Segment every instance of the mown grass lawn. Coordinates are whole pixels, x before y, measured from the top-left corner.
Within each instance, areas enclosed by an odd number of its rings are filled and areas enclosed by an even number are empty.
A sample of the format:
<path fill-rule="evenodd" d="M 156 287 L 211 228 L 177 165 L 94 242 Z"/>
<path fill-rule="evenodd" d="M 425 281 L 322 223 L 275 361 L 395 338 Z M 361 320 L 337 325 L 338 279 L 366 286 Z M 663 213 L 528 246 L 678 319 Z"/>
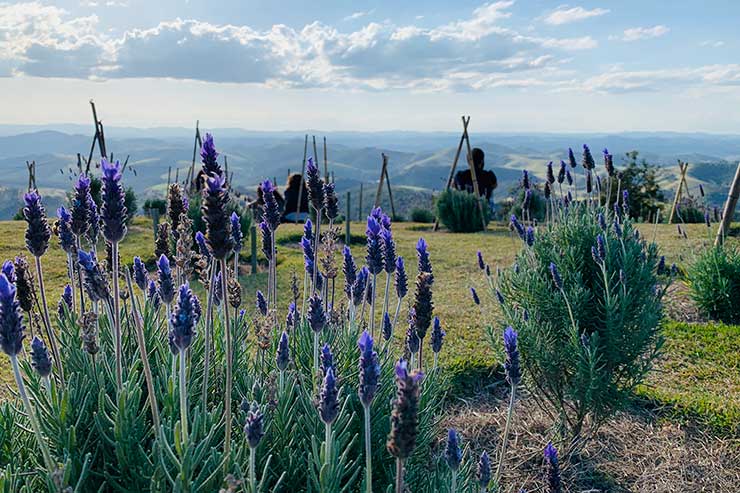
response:
<path fill-rule="evenodd" d="M 431 225 L 396 223 L 393 228 L 399 254 L 406 259 L 410 278 L 409 299 L 413 296 L 413 281 L 416 271 L 415 243 L 422 235 L 429 243 L 435 278 L 434 291 L 435 313 L 441 320 L 448 336 L 439 363 L 461 370 L 479 369 L 476 375 L 488 375 L 496 363 L 495 353 L 488 343 L 484 327 L 496 320 L 496 313 L 482 314 L 472 302 L 469 287 L 476 286 L 482 296 L 488 296 L 476 259 L 478 249 L 492 268 L 510 266 L 521 244 L 504 225 L 492 225 L 486 233 L 452 234 L 445 231 L 431 232 Z M 725 430 L 740 427 L 740 374 L 738 370 L 740 349 L 740 327 L 709 324 L 683 324 L 667 322 L 665 326 L 666 345 L 663 357 L 647 383 L 638 391 L 641 395 L 691 415 L 696 415 Z M 711 241 L 706 225 L 687 225 L 689 240 L 680 237 L 674 225 L 644 225 L 639 228 L 643 236 L 658 242 L 669 263 L 674 262 L 685 267 L 692 259 L 693 253 Z M 279 285 L 278 290 L 279 304 L 286 309 L 291 298 L 289 285 L 291 272 L 295 271 L 302 287 L 303 257 L 297 242 L 302 232 L 302 225 L 284 224 L 278 230 Z M 135 219 L 121 248 L 122 262 L 130 264 L 134 255 L 153 261 L 153 234 L 150 220 L 141 216 Z M 42 259 L 50 306 L 53 310 L 66 281 L 66 257 L 55 243 Z M 24 251 L 24 222 L 0 222 L 0 260 L 9 259 Z M 242 253 L 241 281 L 244 287 L 244 305 L 248 307 L 253 303 L 255 289 L 266 289 L 267 275 L 261 267 L 254 276 L 249 265 L 248 241 Z M 0 358 L 0 378 L 4 385 L 10 382 L 7 358 Z M 351 246 L 357 262 L 361 264 L 364 258 L 364 244 L 358 243 Z M 354 237 L 364 235 L 364 224 L 354 221 L 350 226 Z M 340 272 L 336 288 L 336 300 L 343 300 L 343 279 Z M 395 336 L 400 344 L 406 327 L 399 323 Z M 385 282 L 385 273 L 379 276 L 380 293 Z M 340 238 L 344 239 L 344 225 L 339 225 Z M 483 303 L 491 308 L 496 303 Z M 405 319 L 405 306 L 400 319 Z"/>

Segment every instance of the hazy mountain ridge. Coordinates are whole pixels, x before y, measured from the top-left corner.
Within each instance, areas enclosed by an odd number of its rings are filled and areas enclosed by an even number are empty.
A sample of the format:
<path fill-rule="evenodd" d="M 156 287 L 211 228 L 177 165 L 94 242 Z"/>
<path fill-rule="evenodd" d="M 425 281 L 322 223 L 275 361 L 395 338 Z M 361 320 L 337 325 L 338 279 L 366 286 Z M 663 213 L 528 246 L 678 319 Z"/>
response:
<path fill-rule="evenodd" d="M 703 183 L 710 193 L 721 200 L 734 173 L 736 160 L 740 153 L 740 135 L 653 133 L 636 132 L 620 134 L 515 134 L 471 133 L 471 144 L 486 150 L 486 163 L 496 171 L 499 179 L 499 197 L 518 181 L 522 169 L 527 169 L 537 177 L 544 178 L 546 163 L 566 158 L 569 145 L 579 154 L 583 142 L 590 146 L 599 164 L 601 151 L 606 146 L 615 156 L 615 164 L 622 165 L 624 153 L 636 149 L 647 161 L 665 166 L 660 181 L 670 194 L 677 178 L 676 159 L 690 162 L 689 175 L 691 187 Z M 450 132 L 333 132 L 327 135 L 329 170 L 335 174 L 338 191 L 356 190 L 364 183 L 366 204 L 374 198 L 383 152 L 389 157 L 389 173 L 392 184 L 399 186 L 399 194 L 414 191 L 420 197 L 431 196 L 431 191 L 443 189 L 461 136 Z M 20 191 L 26 188 L 28 179 L 25 161 L 35 160 L 37 164 L 37 185 L 61 199 L 70 187 L 76 171 L 77 153 L 87 156 L 90 150 L 91 138 L 88 127 L 71 125 L 55 126 L 66 131 L 54 130 L 48 126 L 14 127 L 17 134 L 9 135 L 12 126 L 0 125 L 0 169 L 3 173 L 4 200 L 0 207 L 0 215 L 6 219 Z M 149 196 L 161 196 L 171 166 L 171 179 L 184 179 L 192 160 L 193 150 L 193 130 L 181 128 L 141 129 L 106 127 L 108 151 L 117 159 L 130 159 L 125 182 L 133 187 L 142 200 Z M 283 185 L 289 172 L 300 172 L 303 156 L 304 132 L 254 132 L 238 129 L 214 129 L 217 147 L 228 160 L 229 172 L 234 174 L 234 185 L 249 194 L 260 180 L 270 178 Z M 323 172 L 323 134 L 317 132 L 318 164 Z M 457 169 L 466 167 L 464 151 Z M 308 155 L 313 155 L 312 143 L 309 138 Z M 429 206 L 426 200 L 419 199 L 421 206 Z"/>

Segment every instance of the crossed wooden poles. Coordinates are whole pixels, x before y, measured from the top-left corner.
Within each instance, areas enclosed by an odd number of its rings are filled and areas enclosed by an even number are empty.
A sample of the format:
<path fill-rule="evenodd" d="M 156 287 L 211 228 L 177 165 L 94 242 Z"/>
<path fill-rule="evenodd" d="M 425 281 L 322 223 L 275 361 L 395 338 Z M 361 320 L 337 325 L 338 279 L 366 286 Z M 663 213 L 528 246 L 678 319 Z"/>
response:
<path fill-rule="evenodd" d="M 472 155 L 468 132 L 468 127 L 470 120 L 470 116 L 462 116 L 463 131 L 450 171 L 446 184 L 445 191 L 451 188 L 462 149 L 464 143 L 466 146 L 467 156 L 467 160 L 471 175 L 473 186 L 473 191 L 477 200 L 484 232 L 487 228 L 482 202 L 479 200 L 480 196 L 476 170 L 472 159 Z M 433 229 L 436 232 L 439 228 L 439 218 L 436 218 Z"/>
<path fill-rule="evenodd" d="M 672 224 L 676 218 L 677 208 L 680 201 L 683 189 L 685 188 L 686 194 L 690 199 L 691 195 L 686 180 L 686 176 L 688 168 L 688 163 L 683 162 L 679 160 L 678 162 L 680 173 L 680 177 L 679 181 L 674 198 L 669 219 L 669 224 Z"/>
<path fill-rule="evenodd" d="M 387 186 L 391 210 L 393 219 L 396 216 L 390 180 L 388 173 L 388 157 L 385 153 L 381 153 L 382 159 L 381 173 L 375 198 L 374 207 L 375 208 L 379 207 L 384 181 Z"/>

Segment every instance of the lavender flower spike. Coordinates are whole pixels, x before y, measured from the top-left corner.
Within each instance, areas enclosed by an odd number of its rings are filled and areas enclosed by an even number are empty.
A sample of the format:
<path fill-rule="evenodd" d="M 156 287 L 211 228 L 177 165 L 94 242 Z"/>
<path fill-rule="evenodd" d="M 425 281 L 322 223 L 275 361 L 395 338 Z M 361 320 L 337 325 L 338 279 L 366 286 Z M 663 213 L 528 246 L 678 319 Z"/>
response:
<path fill-rule="evenodd" d="M 367 218 L 367 226 L 366 235 L 367 239 L 366 254 L 366 263 L 371 274 L 376 275 L 383 270 L 383 252 L 380 239 L 381 225 L 372 215 Z"/>
<path fill-rule="evenodd" d="M 350 302 L 352 298 L 352 287 L 356 280 L 357 274 L 357 269 L 349 246 L 345 245 L 342 252 L 343 254 L 343 268 L 342 268 L 345 279 L 344 291 Z"/>
<path fill-rule="evenodd" d="M 61 319 L 63 317 L 65 309 L 71 311 L 73 307 L 72 292 L 71 286 L 68 283 L 65 287 L 58 303 L 58 315 Z"/>
<path fill-rule="evenodd" d="M 556 287 L 561 290 L 563 289 L 563 284 L 562 279 L 555 263 L 551 262 L 549 268 L 553 281 Z"/>
<path fill-rule="evenodd" d="M 385 312 L 383 316 L 382 327 L 382 335 L 384 340 L 388 342 L 391 338 L 393 333 L 393 327 L 391 319 L 388 313 L 389 312 Z"/>
<path fill-rule="evenodd" d="M 418 372 L 409 373 L 406 361 L 402 359 L 396 364 L 396 378 L 397 392 L 392 404 L 391 423 L 386 448 L 391 455 L 402 460 L 408 458 L 412 453 L 415 447 L 418 430 L 418 409 L 420 393 L 420 383 L 424 373 Z"/>
<path fill-rule="evenodd" d="M 216 150 L 213 139 L 213 137 L 210 133 L 206 133 L 202 146 L 200 154 L 202 163 L 203 170 L 208 177 L 221 176 L 223 172 L 217 161 L 219 154 Z"/>
<path fill-rule="evenodd" d="M 44 207 L 42 203 L 41 198 L 37 191 L 32 191 L 24 195 L 25 206 L 23 209 L 23 216 L 27 223 L 27 228 L 25 233 L 26 247 L 33 256 L 40 257 L 46 252 L 51 236 L 51 231 L 49 227 Z"/>
<path fill-rule="evenodd" d="M 380 374 L 380 369 L 377 352 L 373 348 L 373 339 L 367 331 L 363 331 L 359 339 L 358 344 L 360 351 L 359 367 L 360 369 L 358 394 L 363 405 L 369 407 L 374 397 L 377 390 Z"/>
<path fill-rule="evenodd" d="M 19 303 L 16 297 L 16 287 L 9 282 L 5 274 L 0 274 L 0 348 L 9 356 L 14 357 L 22 350 L 22 342 L 25 336 L 24 331 L 23 320 Z"/>
<path fill-rule="evenodd" d="M 179 293 L 177 302 L 171 316 L 170 323 L 171 329 L 169 335 L 171 343 L 181 351 L 185 351 L 190 345 L 195 334 L 195 327 L 197 320 L 194 301 L 195 296 L 190 289 L 188 283 L 184 283 L 179 289 Z"/>
<path fill-rule="evenodd" d="M 225 185 L 225 181 L 223 177 L 219 176 L 215 176 L 207 179 L 207 185 L 203 193 L 203 200 L 201 209 L 206 226 L 206 235 L 207 243 L 210 248 L 213 257 L 219 260 L 225 259 L 233 250 L 233 239 L 231 231 L 231 223 L 226 211 L 226 207 L 229 201 L 229 195 Z"/>
<path fill-rule="evenodd" d="M 5 260 L 2 265 L 1 273 L 5 275 L 9 282 L 15 284 L 16 280 L 15 267 L 11 260 Z"/>
<path fill-rule="evenodd" d="M 264 435 L 264 415 L 261 411 L 258 403 L 253 401 L 247 414 L 246 422 L 244 430 L 248 445 L 252 449 L 256 449 Z"/>
<path fill-rule="evenodd" d="M 256 293 L 256 304 L 257 308 L 261 315 L 266 316 L 268 311 L 268 305 L 263 293 L 259 289 Z"/>
<path fill-rule="evenodd" d="M 544 451 L 544 456 L 547 468 L 547 477 L 548 493 L 561 493 L 562 489 L 559 465 L 557 449 L 549 441 Z"/>
<path fill-rule="evenodd" d="M 75 191 L 71 203 L 71 215 L 72 219 L 71 226 L 72 231 L 76 236 L 80 237 L 87 233 L 90 227 L 91 215 L 91 211 L 89 207 L 88 196 L 90 193 L 90 178 L 81 173 L 74 187 Z"/>
<path fill-rule="evenodd" d="M 477 464 L 476 475 L 476 479 L 479 486 L 483 489 L 487 488 L 491 480 L 491 466 L 490 459 L 486 451 L 483 451 Z"/>
<path fill-rule="evenodd" d="M 485 267 L 486 265 L 484 261 L 483 256 L 480 250 L 478 250 L 477 253 L 477 257 L 478 265 L 480 270 L 485 270 Z"/>
<path fill-rule="evenodd" d="M 52 368 L 52 361 L 47 348 L 43 341 L 37 337 L 35 335 L 31 343 L 31 364 L 34 369 L 42 378 L 46 378 L 51 374 Z"/>
<path fill-rule="evenodd" d="M 381 236 L 383 259 L 383 267 L 386 273 L 390 274 L 394 272 L 396 268 L 396 254 L 395 243 L 393 239 L 391 230 L 385 228 L 381 231 L 380 238 Z"/>
<path fill-rule="evenodd" d="M 175 296 L 175 288 L 169 261 L 166 255 L 162 254 L 157 262 L 158 268 L 158 275 L 159 279 L 158 288 L 158 294 L 162 301 L 167 305 L 171 304 Z"/>
<path fill-rule="evenodd" d="M 281 214 L 280 207 L 275 197 L 276 188 L 275 187 L 270 180 L 265 180 L 261 185 L 264 200 L 263 217 L 270 227 L 273 232 L 275 232 L 280 223 L 280 218 Z"/>
<path fill-rule="evenodd" d="M 233 211 L 230 217 L 231 227 L 231 232 L 233 240 L 234 246 L 234 252 L 238 254 L 241 250 L 243 246 L 243 236 L 241 228 L 241 224 L 239 215 Z"/>
<path fill-rule="evenodd" d="M 507 380 L 511 386 L 516 386 L 520 383 L 521 377 L 521 373 L 518 346 L 518 333 L 510 326 L 505 329 L 503 336 L 506 359 L 504 365 Z"/>
<path fill-rule="evenodd" d="M 399 256 L 396 260 L 396 266 L 394 280 L 394 285 L 398 298 L 401 299 L 405 297 L 408 291 L 408 281 L 403 257 Z"/>
<path fill-rule="evenodd" d="M 63 206 L 57 209 L 57 216 L 58 218 L 57 229 L 60 245 L 65 252 L 72 255 L 76 253 L 76 242 L 71 228 L 72 218 L 67 210 Z"/>
<path fill-rule="evenodd" d="M 109 299 L 110 293 L 106 278 L 102 273 L 93 252 L 88 253 L 82 250 L 78 250 L 78 260 L 79 264 L 82 269 L 83 281 L 87 294 L 93 302 L 104 301 Z"/>
<path fill-rule="evenodd" d="M 337 218 L 339 214 L 338 203 L 338 198 L 335 191 L 335 183 L 325 183 L 323 186 L 324 202 L 323 200 L 325 215 L 329 220 L 333 220 Z"/>
<path fill-rule="evenodd" d="M 445 451 L 445 461 L 452 471 L 456 471 L 459 469 L 462 459 L 462 452 L 460 448 L 460 441 L 458 433 L 454 429 L 449 428 Z"/>
<path fill-rule="evenodd" d="M 420 238 L 417 243 L 416 247 L 418 262 L 418 267 L 420 272 L 426 272 L 430 274 L 430 277 L 432 284 L 434 279 L 433 276 L 432 267 L 428 250 L 428 245 L 424 238 Z"/>
<path fill-rule="evenodd" d="M 308 197 L 314 209 L 318 211 L 323 207 L 324 197 L 323 183 L 321 179 L 319 169 L 314 163 L 313 158 L 309 158 L 306 167 L 306 182 L 308 193 Z"/>
<path fill-rule="evenodd" d="M 320 367 L 324 375 L 330 368 L 334 368 L 334 359 L 331 350 L 330 346 L 326 343 L 325 343 L 321 350 L 321 363 Z"/>
<path fill-rule="evenodd" d="M 323 381 L 319 395 L 319 414 L 322 421 L 328 425 L 335 421 L 339 413 L 338 390 L 333 368 L 329 368 L 326 372 Z"/>
<path fill-rule="evenodd" d="M 199 249 L 200 254 L 208 261 L 211 257 L 211 253 L 209 248 L 206 242 L 206 239 L 204 235 L 201 231 L 197 231 L 195 235 L 195 239 Z"/>
<path fill-rule="evenodd" d="M 471 295 L 473 300 L 476 305 L 480 305 L 481 302 L 476 290 L 474 289 L 476 288 L 472 287 L 470 289 Z"/>
<path fill-rule="evenodd" d="M 430 342 L 432 349 L 433 353 L 437 354 L 442 350 L 443 340 L 446 334 L 446 332 L 442 329 L 440 321 L 438 317 L 435 317 L 433 321 L 431 334 L 430 338 Z"/>
<path fill-rule="evenodd" d="M 283 331 L 279 341 L 277 350 L 276 355 L 276 365 L 281 372 L 286 370 L 289 363 L 290 355 L 289 343 L 288 334 L 284 331 Z"/>
<path fill-rule="evenodd" d="M 133 260 L 133 264 L 134 278 L 135 282 L 139 288 L 143 291 L 145 291 L 147 283 L 147 273 L 146 268 L 140 257 L 136 256 Z"/>
<path fill-rule="evenodd" d="M 101 159 L 102 179 L 102 205 L 101 216 L 103 224 L 103 232 L 104 236 L 109 242 L 114 243 L 120 242 L 124 237 L 126 233 L 127 208 L 125 206 L 125 192 L 121 182 L 121 165 L 119 161 L 111 164 L 105 159 Z"/>
<path fill-rule="evenodd" d="M 156 283 L 152 280 L 149 280 L 147 292 L 146 294 L 147 300 L 153 307 L 156 312 L 161 304 L 161 299 L 158 292 Z"/>
<path fill-rule="evenodd" d="M 307 315 L 310 326 L 315 333 L 321 332 L 324 328 L 326 324 L 326 315 L 323 308 L 323 304 L 322 300 L 316 292 L 309 299 L 309 307 L 307 311 Z"/>

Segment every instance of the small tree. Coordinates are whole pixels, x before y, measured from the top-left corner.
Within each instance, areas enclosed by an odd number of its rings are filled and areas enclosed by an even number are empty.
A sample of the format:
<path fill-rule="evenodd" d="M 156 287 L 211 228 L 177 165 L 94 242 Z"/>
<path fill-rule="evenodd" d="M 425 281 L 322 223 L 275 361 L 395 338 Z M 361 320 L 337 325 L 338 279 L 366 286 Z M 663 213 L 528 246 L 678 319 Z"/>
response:
<path fill-rule="evenodd" d="M 626 190 L 629 195 L 629 216 L 633 219 L 647 218 L 662 206 L 665 196 L 658 183 L 658 167 L 647 162 L 644 158 L 638 161 L 639 152 L 635 150 L 625 153 L 625 168 L 618 173 L 618 179 L 610 180 L 611 188 L 610 203 L 614 203 L 616 195 Z M 621 203 L 622 197 L 620 196 L 617 201 Z"/>

